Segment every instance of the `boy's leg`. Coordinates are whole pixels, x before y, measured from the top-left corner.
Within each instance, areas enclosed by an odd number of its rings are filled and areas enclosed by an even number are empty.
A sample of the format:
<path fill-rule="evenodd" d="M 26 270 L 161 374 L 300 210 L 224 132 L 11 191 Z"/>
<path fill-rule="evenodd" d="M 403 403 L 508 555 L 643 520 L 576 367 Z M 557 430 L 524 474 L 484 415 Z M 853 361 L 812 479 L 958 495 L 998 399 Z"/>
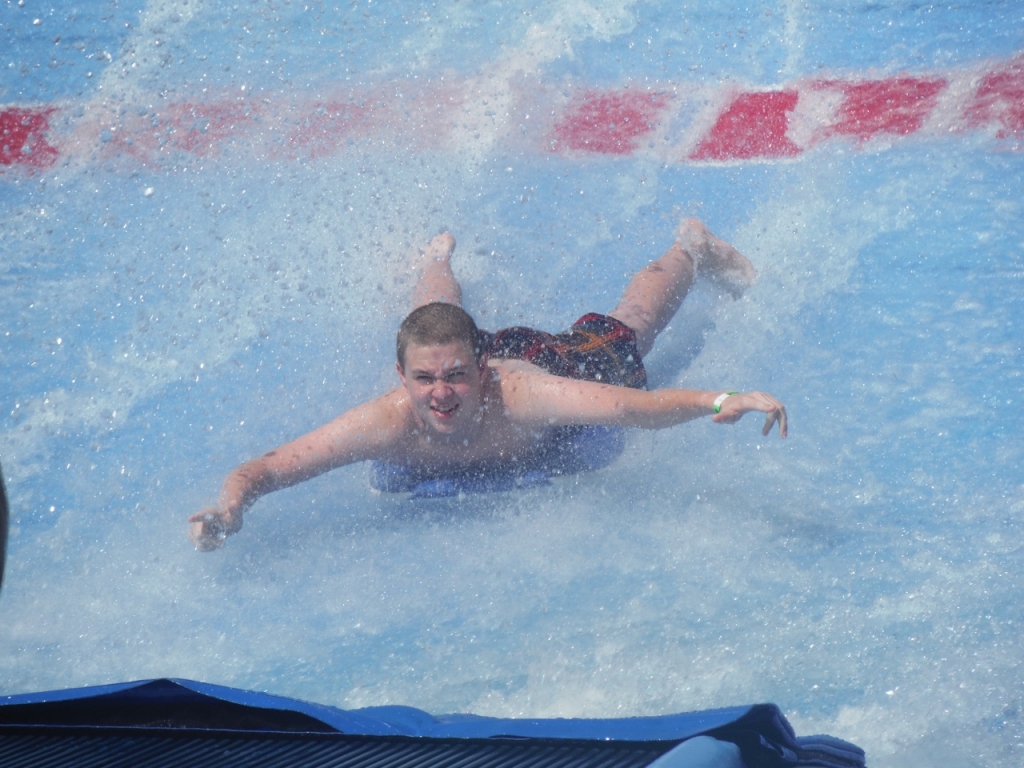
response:
<path fill-rule="evenodd" d="M 663 255 L 636 274 L 625 290 L 615 309 L 609 314 L 633 329 L 637 335 L 637 347 L 642 357 L 649 353 L 658 334 L 666 327 L 681 305 L 697 274 L 709 277 L 719 283 L 737 298 L 753 281 L 756 274 L 750 262 L 732 246 L 711 234 L 701 222 L 689 218 L 679 225 L 676 242 Z"/>
<path fill-rule="evenodd" d="M 637 339 L 637 347 L 642 358 L 649 353 L 658 334 L 665 328 L 680 306 L 695 278 L 695 266 L 691 257 L 677 242 L 659 259 L 649 264 L 637 273 L 628 285 L 614 310 L 608 314 L 635 330 Z"/>
<path fill-rule="evenodd" d="M 413 262 L 414 269 L 420 269 L 420 276 L 412 296 L 412 309 L 434 302 L 450 303 L 461 307 L 462 299 L 461 288 L 451 269 L 450 260 L 455 247 L 455 238 L 449 233 L 443 233 L 434 237 Z"/>

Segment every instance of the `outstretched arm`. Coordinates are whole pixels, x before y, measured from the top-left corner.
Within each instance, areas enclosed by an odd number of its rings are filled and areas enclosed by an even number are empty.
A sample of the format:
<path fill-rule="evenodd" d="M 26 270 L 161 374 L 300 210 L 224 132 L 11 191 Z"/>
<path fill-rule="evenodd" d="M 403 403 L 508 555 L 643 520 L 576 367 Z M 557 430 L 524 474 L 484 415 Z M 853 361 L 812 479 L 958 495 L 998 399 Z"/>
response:
<path fill-rule="evenodd" d="M 385 455 L 396 442 L 401 429 L 401 417 L 396 405 L 396 391 L 348 411 L 327 424 L 258 458 L 245 463 L 228 474 L 223 483 L 217 503 L 189 517 L 189 535 L 199 551 L 208 551 L 221 547 L 225 538 L 241 529 L 244 512 L 263 495 L 304 481 L 340 466 Z"/>
<path fill-rule="evenodd" d="M 503 395 L 510 414 L 517 420 L 538 425 L 562 426 L 580 424 L 630 426 L 651 429 L 661 429 L 711 414 L 716 423 L 735 423 L 746 413 L 756 411 L 766 413 L 766 420 L 761 432 L 766 436 L 777 422 L 781 438 L 787 436 L 787 418 L 784 405 L 771 395 L 763 392 L 738 393 L 725 397 L 719 404 L 720 411 L 716 413 L 715 403 L 724 393 L 720 391 L 669 389 L 646 391 L 534 373 L 513 372 L 503 376 Z"/>

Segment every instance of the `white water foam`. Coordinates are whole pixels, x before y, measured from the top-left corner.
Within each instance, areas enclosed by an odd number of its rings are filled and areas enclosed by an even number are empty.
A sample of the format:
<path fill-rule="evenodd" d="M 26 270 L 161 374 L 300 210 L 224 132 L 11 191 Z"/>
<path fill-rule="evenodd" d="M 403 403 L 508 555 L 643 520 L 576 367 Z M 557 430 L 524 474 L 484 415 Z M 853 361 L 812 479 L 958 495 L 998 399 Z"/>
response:
<path fill-rule="evenodd" d="M 1020 486 L 1008 480 L 1021 457 L 1012 427 L 1012 394 L 1019 347 L 998 332 L 1016 319 L 1010 297 L 1019 281 L 1019 162 L 964 144 L 913 145 L 874 155 L 835 145 L 778 166 L 686 169 L 641 157 L 615 161 L 532 156 L 503 145 L 505 126 L 467 141 L 464 155 L 358 144 L 333 158 L 305 164 L 236 157 L 190 159 L 166 169 L 68 168 L 16 188 L 23 202 L 5 209 L 4 358 L 13 389 L 0 444 L 16 516 L 0 626 L 0 677 L 9 693 L 171 674 L 351 707 L 389 703 L 504 716 L 604 716 L 650 714 L 775 699 L 803 733 L 828 732 L 863 745 L 872 765 L 1016 765 L 1021 738 L 1019 664 Z M 517 494 L 425 503 L 371 495 L 362 468 L 347 468 L 262 500 L 224 550 L 202 557 L 186 542 L 184 518 L 213 498 L 224 471 L 393 384 L 388 351 L 410 287 L 405 255 L 444 225 L 460 238 L 455 262 L 470 306 L 487 328 L 525 320 L 553 330 L 587 310 L 609 308 L 632 272 L 668 245 L 677 218 L 698 214 L 752 257 L 762 277 L 744 299 L 733 303 L 701 285 L 648 362 L 660 384 L 768 389 L 790 405 L 792 437 L 763 439 L 753 416 L 730 428 L 701 421 L 660 433 L 634 433 L 624 457 L 608 470 Z M 625 56 L 624 41 L 653 28 L 636 4 L 562 13 L 566 40 L 528 36 L 494 56 L 493 104 L 507 97 L 519 71 L 539 72 L 603 39 Z M 204 24 L 209 3 L 180 28 Z"/>

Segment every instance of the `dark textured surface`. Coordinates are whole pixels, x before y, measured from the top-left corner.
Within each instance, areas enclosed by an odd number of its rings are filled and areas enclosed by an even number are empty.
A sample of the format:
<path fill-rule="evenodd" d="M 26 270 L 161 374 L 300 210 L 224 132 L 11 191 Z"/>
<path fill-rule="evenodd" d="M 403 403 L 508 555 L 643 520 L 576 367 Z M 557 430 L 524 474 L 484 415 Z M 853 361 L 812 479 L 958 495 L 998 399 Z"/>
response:
<path fill-rule="evenodd" d="M 7 543 L 9 524 L 9 512 L 7 499 L 3 481 L 3 474 L 2 467 L 0 467 L 0 588 L 2 588 L 6 556 Z"/>
<path fill-rule="evenodd" d="M 527 768 L 573 768 L 577 767 L 630 768 L 646 766 L 675 745 L 663 742 L 631 743 L 614 742 L 604 743 L 543 740 L 528 741 L 471 739 L 457 740 L 354 736 L 316 733 L 273 733 L 243 734 L 219 731 L 198 733 L 194 730 L 69 727 L 8 725 L 0 727 L 0 767 L 34 766 L 87 768 L 91 766 L 146 768 L 169 766 L 194 767 L 256 765 L 266 768 L 297 766 L 305 768 Z"/>

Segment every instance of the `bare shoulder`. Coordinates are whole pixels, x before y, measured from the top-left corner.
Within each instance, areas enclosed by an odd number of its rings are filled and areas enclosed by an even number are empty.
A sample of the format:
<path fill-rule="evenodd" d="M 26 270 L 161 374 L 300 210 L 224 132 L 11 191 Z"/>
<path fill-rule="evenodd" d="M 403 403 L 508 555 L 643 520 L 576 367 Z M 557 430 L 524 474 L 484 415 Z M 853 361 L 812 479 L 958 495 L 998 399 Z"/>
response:
<path fill-rule="evenodd" d="M 414 422 L 413 411 L 406 391 L 400 386 L 390 391 L 353 408 L 340 416 L 334 421 L 342 421 L 347 429 L 357 430 L 361 432 L 370 431 L 380 434 L 385 437 L 403 435 L 412 429 Z"/>
<path fill-rule="evenodd" d="M 584 390 L 593 385 L 588 382 L 579 381 L 553 375 L 534 365 L 520 361 L 502 361 L 496 365 L 492 364 L 494 375 L 498 380 L 502 403 L 506 417 L 522 426 L 538 427 L 575 422 L 572 416 L 578 408 L 574 404 L 584 396 Z M 569 421 L 564 420 L 568 413 Z"/>
<path fill-rule="evenodd" d="M 523 426 L 543 427 L 591 424 L 617 425 L 622 422 L 624 409 L 637 401 L 650 397 L 650 392 L 602 383 L 556 376 L 530 364 L 496 368 L 496 374 L 500 376 L 500 389 L 506 414 L 511 421 Z"/>
<path fill-rule="evenodd" d="M 529 375 L 534 374 L 544 376 L 551 375 L 546 373 L 543 369 L 533 364 L 522 360 L 510 359 L 488 360 L 488 365 L 491 371 L 503 379 L 508 375 L 522 373 Z"/>
<path fill-rule="evenodd" d="M 516 393 L 526 393 L 533 395 L 546 391 L 556 395 L 592 386 L 591 382 L 554 375 L 531 363 L 517 360 L 501 360 L 490 363 L 493 374 L 500 382 L 501 391 L 507 400 Z"/>
<path fill-rule="evenodd" d="M 305 437 L 314 447 L 336 456 L 344 463 L 383 457 L 392 453 L 413 430 L 412 410 L 407 397 L 401 387 L 365 402 L 350 409 Z"/>
<path fill-rule="evenodd" d="M 545 381 L 558 379 L 535 365 L 521 360 L 499 360 L 489 362 L 493 382 L 497 384 L 497 388 L 504 403 L 507 407 L 535 387 L 542 386 Z"/>

